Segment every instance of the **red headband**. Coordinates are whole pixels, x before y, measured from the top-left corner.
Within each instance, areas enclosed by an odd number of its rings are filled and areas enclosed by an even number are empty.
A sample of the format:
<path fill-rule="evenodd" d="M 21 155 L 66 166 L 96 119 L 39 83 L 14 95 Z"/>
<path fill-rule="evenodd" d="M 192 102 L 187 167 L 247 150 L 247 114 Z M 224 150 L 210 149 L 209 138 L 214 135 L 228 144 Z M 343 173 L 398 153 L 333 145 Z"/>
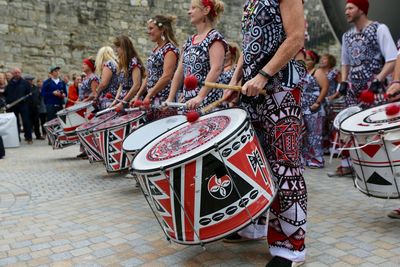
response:
<path fill-rule="evenodd" d="M 345 2 L 350 3 L 356 5 L 359 9 L 363 11 L 366 16 L 368 14 L 369 6 L 369 1 L 367 0 L 348 0 Z"/>
<path fill-rule="evenodd" d="M 218 16 L 217 15 L 215 11 L 213 2 L 210 0 L 202 0 L 202 3 L 204 7 L 210 7 L 210 14 L 214 17 Z"/>
<path fill-rule="evenodd" d="M 94 65 L 89 59 L 85 58 L 83 61 L 83 63 L 89 66 L 89 67 L 92 71 L 93 72 L 95 71 L 95 67 Z"/>
<path fill-rule="evenodd" d="M 306 54 L 312 58 L 314 62 L 318 63 L 319 59 L 318 53 L 317 55 L 314 51 L 310 50 L 306 50 Z"/>

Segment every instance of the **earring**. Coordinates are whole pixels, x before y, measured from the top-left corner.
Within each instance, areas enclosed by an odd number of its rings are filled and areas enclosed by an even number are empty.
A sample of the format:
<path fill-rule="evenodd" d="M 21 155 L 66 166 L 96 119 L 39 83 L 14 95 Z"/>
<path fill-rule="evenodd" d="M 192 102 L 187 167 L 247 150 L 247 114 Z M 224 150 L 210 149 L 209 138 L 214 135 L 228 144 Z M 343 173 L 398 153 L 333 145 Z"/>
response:
<path fill-rule="evenodd" d="M 161 39 L 164 41 L 165 41 L 165 37 L 162 33 Z"/>

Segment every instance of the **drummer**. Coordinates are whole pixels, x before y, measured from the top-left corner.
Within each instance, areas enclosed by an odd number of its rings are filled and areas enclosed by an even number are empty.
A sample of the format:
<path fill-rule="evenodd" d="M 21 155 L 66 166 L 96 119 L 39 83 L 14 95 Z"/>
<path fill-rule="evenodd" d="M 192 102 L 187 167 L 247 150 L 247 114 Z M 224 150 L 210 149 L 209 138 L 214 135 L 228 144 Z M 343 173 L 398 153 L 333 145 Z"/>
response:
<path fill-rule="evenodd" d="M 393 80 L 390 85 L 389 89 L 387 90 L 388 100 L 392 102 L 396 102 L 400 104 L 400 49 L 399 47 L 396 63 L 394 72 L 393 76 Z M 399 208 L 390 212 L 388 215 L 391 218 L 400 219 L 400 208 Z"/>
<path fill-rule="evenodd" d="M 96 61 L 91 58 L 85 58 L 82 63 L 82 70 L 86 75 L 81 84 L 79 88 L 79 101 L 86 102 L 90 101 L 95 99 L 96 95 L 96 90 L 99 84 L 99 79 L 95 73 L 95 62 Z"/>
<path fill-rule="evenodd" d="M 393 70 L 397 53 L 395 44 L 387 26 L 378 22 L 369 20 L 368 16 L 369 6 L 368 0 L 347 0 L 345 10 L 347 21 L 355 25 L 343 35 L 342 48 L 342 76 L 343 84 L 351 83 L 351 86 L 346 95 L 346 102 L 348 106 L 357 105 L 361 105 L 368 108 L 370 104 L 362 102 L 359 98 L 361 92 L 369 87 L 375 92 L 382 91 L 384 82 L 386 78 Z M 348 159 L 348 155 L 343 155 L 340 166 L 333 172 L 328 174 L 328 176 L 344 176 L 352 174 L 351 162 Z M 379 104 L 378 100 L 373 105 Z"/>
<path fill-rule="evenodd" d="M 100 48 L 97 54 L 96 59 L 96 73 L 100 78 L 100 82 L 96 89 L 97 96 L 96 101 L 98 105 L 99 110 L 107 109 L 111 104 L 113 100 L 106 97 L 108 93 L 112 95 L 112 99 L 116 97 L 119 84 L 118 67 L 117 58 L 115 54 L 113 49 L 109 46 L 105 46 Z"/>
<path fill-rule="evenodd" d="M 147 61 L 147 75 L 138 93 L 135 97 L 135 100 L 145 95 L 144 101 L 153 101 L 154 105 L 159 105 L 167 99 L 170 91 L 171 83 L 173 77 L 176 70 L 176 66 L 178 65 L 179 55 L 178 43 L 176 39 L 175 34 L 172 27 L 172 23 L 177 19 L 173 16 L 158 15 L 153 18 L 149 19 L 147 26 L 149 39 L 156 44 Z"/>
<path fill-rule="evenodd" d="M 145 74 L 144 66 L 140 57 L 138 53 L 134 47 L 130 39 L 126 35 L 122 35 L 115 38 L 114 43 L 116 50 L 118 58 L 118 72 L 120 84 L 119 88 L 117 92 L 116 99 L 111 105 L 121 108 L 129 103 L 137 93 L 139 90 L 142 82 L 142 78 Z"/>
<path fill-rule="evenodd" d="M 301 82 L 307 73 L 304 65 L 292 59 L 302 47 L 304 43 L 304 24 L 303 6 L 301 0 L 281 0 L 270 3 L 266 1 L 247 1 L 245 5 L 242 22 L 243 44 L 243 55 L 239 60 L 238 66 L 231 81 L 232 85 L 238 85 L 242 78 L 245 83 L 242 88 L 241 101 L 240 105 L 247 110 L 253 123 L 279 187 L 277 196 L 272 204 L 269 216 L 268 240 L 270 253 L 274 256 L 267 266 L 299 266 L 304 263 L 306 251 L 304 242 L 306 230 L 307 204 L 307 192 L 303 175 L 303 169 L 301 164 L 300 149 L 302 121 L 301 102 Z M 259 96 L 260 90 L 265 90 L 269 93 L 265 97 Z M 225 92 L 225 97 L 231 97 L 233 92 Z M 268 40 L 277 40 L 272 43 Z"/>
<path fill-rule="evenodd" d="M 216 82 L 223 70 L 225 54 L 227 50 L 227 45 L 221 33 L 213 28 L 224 11 L 224 3 L 219 0 L 192 0 L 190 8 L 188 12 L 190 18 L 190 22 L 195 26 L 197 33 L 189 37 L 183 46 L 182 55 L 176 72 L 173 79 L 170 92 L 167 101 L 175 103 L 176 95 L 186 77 L 190 75 L 196 76 L 200 84 L 205 81 L 210 82 Z M 222 90 L 215 89 L 211 90 L 203 86 L 199 85 L 194 89 L 184 88 L 183 97 L 189 109 L 193 109 L 201 106 L 205 106 L 221 98 L 223 93 Z"/>

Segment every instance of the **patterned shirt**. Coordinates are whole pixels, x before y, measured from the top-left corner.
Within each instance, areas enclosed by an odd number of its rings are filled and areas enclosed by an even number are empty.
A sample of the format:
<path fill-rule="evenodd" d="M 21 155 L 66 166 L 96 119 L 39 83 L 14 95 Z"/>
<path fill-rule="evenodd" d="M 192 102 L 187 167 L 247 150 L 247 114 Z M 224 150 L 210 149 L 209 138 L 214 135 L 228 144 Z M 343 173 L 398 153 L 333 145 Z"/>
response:
<path fill-rule="evenodd" d="M 93 73 L 92 73 L 84 79 L 79 87 L 79 100 L 81 100 L 81 101 L 88 97 L 92 94 L 92 90 L 91 85 L 94 81 L 98 83 L 99 83 L 99 78 Z"/>
<path fill-rule="evenodd" d="M 159 49 L 152 52 L 147 61 L 147 73 L 148 71 L 147 80 L 147 88 L 146 86 L 147 91 L 154 87 L 163 74 L 164 60 L 166 54 L 171 51 L 175 54 L 178 59 L 179 57 L 179 50 L 176 46 L 171 43 L 168 43 Z M 171 85 L 171 80 L 165 88 L 158 92 L 155 97 L 160 99 L 162 101 L 166 100 L 168 97 Z"/>
<path fill-rule="evenodd" d="M 338 84 L 337 77 L 339 73 L 339 70 L 335 69 L 330 69 L 327 75 L 327 78 L 329 82 L 329 88 L 327 96 L 330 96 L 336 93 L 337 86 Z"/>
<path fill-rule="evenodd" d="M 117 63 L 113 60 L 108 60 L 104 65 L 104 67 L 109 69 L 112 73 L 112 76 L 106 88 L 101 92 L 100 97 L 104 97 L 107 93 L 111 93 L 113 96 L 114 97 L 116 96 L 119 85 L 119 80 Z"/>
<path fill-rule="evenodd" d="M 236 66 L 231 69 L 223 72 L 222 73 L 218 79 L 218 81 L 216 82 L 224 84 L 229 84 L 232 78 L 236 68 Z"/>
<path fill-rule="evenodd" d="M 314 74 L 308 73 L 304 79 L 302 97 L 302 108 L 303 114 L 309 114 L 311 113 L 310 108 L 317 100 L 320 94 L 321 89 L 316 79 L 313 75 Z"/>
<path fill-rule="evenodd" d="M 195 35 L 191 36 L 186 42 L 183 47 L 183 66 L 184 78 L 190 75 L 194 75 L 198 80 L 200 84 L 204 82 L 211 68 L 210 61 L 209 49 L 214 42 L 219 41 L 223 43 L 226 54 L 227 49 L 227 45 L 223 37 L 217 30 L 213 29 L 207 35 L 202 41 L 198 43 L 194 43 Z M 223 90 L 217 89 L 212 89 L 202 103 L 203 106 L 215 101 L 222 97 Z M 184 87 L 184 92 L 185 100 L 187 101 L 197 96 L 202 86 L 198 86 L 198 87 L 192 90 Z M 224 68 L 222 64 L 221 69 Z"/>
<path fill-rule="evenodd" d="M 123 70 L 120 71 L 119 76 L 119 81 L 122 87 L 122 89 L 120 97 L 121 98 L 125 97 L 125 96 L 129 91 L 132 88 L 133 84 L 132 73 L 134 68 L 137 67 L 140 69 L 143 67 L 138 63 L 138 61 L 136 57 L 133 57 L 130 62 L 128 68 L 128 72 L 127 76 Z"/>

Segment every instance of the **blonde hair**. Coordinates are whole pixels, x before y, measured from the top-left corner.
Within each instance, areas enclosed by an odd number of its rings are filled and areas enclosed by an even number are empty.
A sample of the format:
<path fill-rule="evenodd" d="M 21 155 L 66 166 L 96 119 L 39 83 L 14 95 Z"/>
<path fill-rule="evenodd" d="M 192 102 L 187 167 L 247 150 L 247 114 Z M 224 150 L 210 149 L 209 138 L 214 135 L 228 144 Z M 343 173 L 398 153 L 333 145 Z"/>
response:
<path fill-rule="evenodd" d="M 97 54 L 95 62 L 96 62 L 96 74 L 99 76 L 101 76 L 102 70 L 105 63 L 110 60 L 113 61 L 117 66 L 117 58 L 113 50 L 110 46 L 105 46 L 101 48 L 100 48 Z"/>
<path fill-rule="evenodd" d="M 218 22 L 221 16 L 221 15 L 224 11 L 224 4 L 222 1 L 218 0 L 193 0 L 194 5 L 203 9 L 207 7 L 209 7 L 204 5 L 205 1 L 208 1 L 212 3 L 213 5 L 213 10 L 210 10 L 210 11 L 207 16 L 209 20 L 213 23 L 214 23 Z"/>
<path fill-rule="evenodd" d="M 170 42 L 177 47 L 179 46 L 173 29 L 172 24 L 176 21 L 177 17 L 176 16 L 156 15 L 156 16 L 148 21 L 148 23 L 153 23 L 161 30 L 163 30 L 163 35 L 167 42 Z"/>

